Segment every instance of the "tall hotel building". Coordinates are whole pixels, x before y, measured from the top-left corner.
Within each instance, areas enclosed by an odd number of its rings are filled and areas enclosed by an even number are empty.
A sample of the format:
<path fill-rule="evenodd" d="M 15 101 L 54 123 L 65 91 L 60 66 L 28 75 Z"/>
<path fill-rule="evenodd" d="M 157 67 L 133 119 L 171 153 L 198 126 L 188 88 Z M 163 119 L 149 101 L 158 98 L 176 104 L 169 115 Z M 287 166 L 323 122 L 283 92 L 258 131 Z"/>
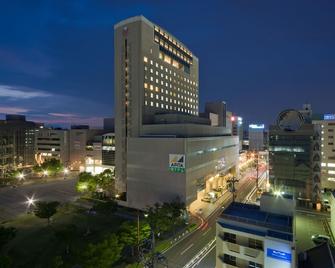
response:
<path fill-rule="evenodd" d="M 222 136 L 225 130 L 223 126 L 215 128 L 211 127 L 209 119 L 199 117 L 199 110 L 198 59 L 186 46 L 165 30 L 149 21 L 142 16 L 136 16 L 120 22 L 114 26 L 115 66 L 115 127 L 116 149 L 116 184 L 119 194 L 126 193 L 128 206 L 142 208 L 153 203 L 167 201 L 177 196 L 187 204 L 196 199 L 196 180 L 205 177 L 204 170 L 200 172 L 195 166 L 201 163 L 192 163 L 192 156 L 196 162 L 196 151 L 205 161 L 204 153 L 211 149 L 213 154 L 218 148 L 223 147 Z M 212 163 L 212 167 L 202 163 L 207 171 L 217 165 Z M 233 147 L 234 140 L 224 141 Z M 193 172 L 199 172 L 195 175 L 191 170 L 193 165 Z"/>

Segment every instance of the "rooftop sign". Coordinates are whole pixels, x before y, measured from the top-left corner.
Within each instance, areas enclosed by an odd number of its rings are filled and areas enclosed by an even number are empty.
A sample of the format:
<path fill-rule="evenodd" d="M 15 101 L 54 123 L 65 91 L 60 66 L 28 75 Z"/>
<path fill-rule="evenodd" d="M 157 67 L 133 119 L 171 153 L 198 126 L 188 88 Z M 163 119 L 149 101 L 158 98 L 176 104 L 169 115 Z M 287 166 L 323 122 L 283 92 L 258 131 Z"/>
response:
<path fill-rule="evenodd" d="M 324 114 L 324 120 L 335 120 L 335 114 Z"/>
<path fill-rule="evenodd" d="M 249 128 L 254 129 L 264 129 L 265 127 L 265 125 L 263 124 L 251 124 L 250 123 Z"/>

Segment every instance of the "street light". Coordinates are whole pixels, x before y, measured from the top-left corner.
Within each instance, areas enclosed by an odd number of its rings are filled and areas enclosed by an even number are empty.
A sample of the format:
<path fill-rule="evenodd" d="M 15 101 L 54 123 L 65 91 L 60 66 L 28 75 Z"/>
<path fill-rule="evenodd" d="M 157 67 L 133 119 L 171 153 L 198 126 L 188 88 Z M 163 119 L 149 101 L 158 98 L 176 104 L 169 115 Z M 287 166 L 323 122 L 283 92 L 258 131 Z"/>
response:
<path fill-rule="evenodd" d="M 24 174 L 23 173 L 19 173 L 17 177 L 19 180 L 23 180 L 24 178 Z"/>
<path fill-rule="evenodd" d="M 31 206 L 35 206 L 35 202 L 37 201 L 34 196 L 33 194 L 31 197 L 26 197 L 27 201 L 25 203 L 27 206 L 27 211 L 29 210 Z"/>
<path fill-rule="evenodd" d="M 64 168 L 64 174 L 68 174 L 69 172 L 70 171 L 66 168 Z"/>
<path fill-rule="evenodd" d="M 43 173 L 44 176 L 48 176 L 48 171 L 46 170 L 44 170 Z"/>

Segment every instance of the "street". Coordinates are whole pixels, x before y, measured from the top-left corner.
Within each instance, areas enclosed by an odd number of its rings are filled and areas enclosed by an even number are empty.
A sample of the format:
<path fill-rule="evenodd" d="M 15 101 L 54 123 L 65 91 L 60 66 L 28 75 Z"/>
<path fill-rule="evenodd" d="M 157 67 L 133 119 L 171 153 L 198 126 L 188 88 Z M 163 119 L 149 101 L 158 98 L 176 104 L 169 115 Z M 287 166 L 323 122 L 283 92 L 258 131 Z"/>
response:
<path fill-rule="evenodd" d="M 0 188 L 0 222 L 10 219 L 14 218 L 19 215 L 26 212 L 27 206 L 26 204 L 27 198 L 34 196 L 34 199 L 39 200 L 44 200 L 64 202 L 73 201 L 78 195 L 75 189 L 75 185 L 76 179 L 68 179 L 64 180 L 54 181 L 50 182 L 41 184 L 31 184 L 25 185 L 15 188 L 8 187 Z"/>
<path fill-rule="evenodd" d="M 204 226 L 193 233 L 188 237 L 177 244 L 171 248 L 164 254 L 167 258 L 169 267 L 183 267 L 206 246 L 209 242 L 215 238 L 216 230 L 216 222 L 217 218 L 222 212 L 222 208 L 220 208 L 207 218 Z M 243 177 L 237 185 L 237 197 L 235 201 L 242 202 L 253 189 L 255 186 L 255 180 L 247 178 L 251 175 Z M 198 265 L 198 267 L 215 267 L 211 264 L 215 263 L 215 247 Z M 227 206 L 232 200 L 232 194 L 228 192 L 224 198 L 221 206 Z"/>

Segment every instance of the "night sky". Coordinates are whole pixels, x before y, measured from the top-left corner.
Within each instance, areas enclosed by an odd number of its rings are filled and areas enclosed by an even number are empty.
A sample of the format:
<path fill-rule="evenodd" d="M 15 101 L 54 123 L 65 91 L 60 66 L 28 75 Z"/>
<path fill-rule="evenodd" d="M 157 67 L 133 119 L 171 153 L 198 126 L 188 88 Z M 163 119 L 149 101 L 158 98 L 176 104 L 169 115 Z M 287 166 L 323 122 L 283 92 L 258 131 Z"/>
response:
<path fill-rule="evenodd" d="M 201 109 L 206 101 L 215 100 L 227 100 L 228 109 L 244 117 L 247 122 L 271 124 L 282 109 L 294 107 L 299 109 L 303 102 L 311 103 L 314 111 L 331 113 L 335 111 L 335 0 L 302 0 L 260 1 L 256 0 L 180 1 L 146 1 L 52 0 L 10 1 L 0 0 L 0 112 L 2 118 L 5 113 L 16 113 L 25 114 L 30 119 L 54 124 L 89 123 L 93 126 L 101 125 L 101 118 L 113 115 L 114 100 L 113 83 L 113 25 L 119 21 L 128 17 L 142 14 L 150 20 L 166 29 L 183 42 L 199 58 L 200 78 L 200 97 Z"/>

